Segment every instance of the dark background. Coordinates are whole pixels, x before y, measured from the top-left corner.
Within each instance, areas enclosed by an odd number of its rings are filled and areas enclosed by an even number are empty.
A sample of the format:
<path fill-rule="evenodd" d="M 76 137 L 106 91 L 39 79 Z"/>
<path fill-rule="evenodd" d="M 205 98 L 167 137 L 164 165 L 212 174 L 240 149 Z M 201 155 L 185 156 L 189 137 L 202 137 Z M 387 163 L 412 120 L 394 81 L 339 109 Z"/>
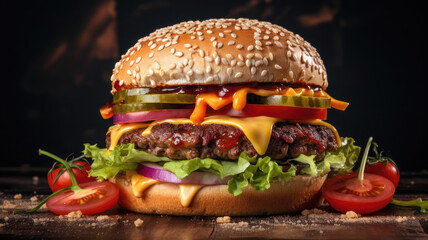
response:
<path fill-rule="evenodd" d="M 37 149 L 41 148 L 64 157 L 73 152 L 79 155 L 84 143 L 96 143 L 104 147 L 105 133 L 113 121 L 100 118 L 99 109 L 104 103 L 111 101 L 110 76 L 115 63 L 138 39 L 147 35 L 158 28 L 189 20 L 201 20 L 211 18 L 247 17 L 271 22 L 282 26 L 298 34 L 315 46 L 322 57 L 328 73 L 329 86 L 327 92 L 337 99 L 351 102 L 346 112 L 330 109 L 328 121 L 336 127 L 341 135 L 354 137 L 358 144 L 364 147 L 369 136 L 373 136 L 387 156 L 393 157 L 402 171 L 418 171 L 428 168 L 427 139 L 427 79 L 425 71 L 427 31 L 423 1 L 282 1 L 278 0 L 208 1 L 186 1 L 164 0 L 140 1 L 48 1 L 8 1 L 7 6 L 2 2 L 1 33 L 3 42 L 1 127 L 3 139 L 1 162 L 1 167 L 50 166 L 52 161 L 37 156 Z"/>

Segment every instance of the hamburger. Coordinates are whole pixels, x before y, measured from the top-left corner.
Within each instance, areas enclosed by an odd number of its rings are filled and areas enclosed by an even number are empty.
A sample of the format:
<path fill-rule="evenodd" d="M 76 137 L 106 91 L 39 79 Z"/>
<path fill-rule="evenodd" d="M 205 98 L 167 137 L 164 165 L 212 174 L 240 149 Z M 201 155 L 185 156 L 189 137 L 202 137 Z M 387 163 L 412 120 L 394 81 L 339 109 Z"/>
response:
<path fill-rule="evenodd" d="M 211 19 L 203 21 L 188 21 L 160 29 L 141 39 L 124 54 L 116 64 L 111 77 L 113 101 L 103 106 L 100 111 L 104 118 L 113 118 L 114 125 L 106 133 L 106 148 L 100 148 L 96 145 L 85 144 L 84 154 L 93 161 L 89 175 L 116 183 L 120 189 L 119 205 L 125 209 L 136 212 L 152 214 L 224 216 L 272 215 L 299 211 L 317 206 L 321 200 L 320 189 L 330 171 L 350 171 L 358 157 L 359 148 L 355 147 L 352 139 L 340 137 L 336 129 L 325 121 L 328 107 L 344 110 L 349 104 L 335 99 L 325 92 L 328 85 L 326 70 L 316 49 L 301 37 L 277 25 L 250 19 Z"/>

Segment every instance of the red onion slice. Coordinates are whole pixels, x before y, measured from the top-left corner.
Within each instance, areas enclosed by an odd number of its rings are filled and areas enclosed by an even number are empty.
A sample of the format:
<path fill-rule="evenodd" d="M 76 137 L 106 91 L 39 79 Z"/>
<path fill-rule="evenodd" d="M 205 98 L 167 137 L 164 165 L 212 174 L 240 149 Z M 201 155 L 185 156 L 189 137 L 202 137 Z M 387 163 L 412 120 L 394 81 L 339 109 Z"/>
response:
<path fill-rule="evenodd" d="M 138 165 L 137 172 L 141 175 L 145 177 L 157 180 L 163 182 L 175 183 L 184 184 L 191 184 L 214 185 L 227 185 L 227 183 L 231 177 L 231 176 L 220 179 L 216 174 L 207 172 L 193 172 L 186 177 L 182 179 L 177 178 L 173 173 L 169 171 L 164 169 L 160 166 L 156 164 L 152 163 L 142 163 Z"/>

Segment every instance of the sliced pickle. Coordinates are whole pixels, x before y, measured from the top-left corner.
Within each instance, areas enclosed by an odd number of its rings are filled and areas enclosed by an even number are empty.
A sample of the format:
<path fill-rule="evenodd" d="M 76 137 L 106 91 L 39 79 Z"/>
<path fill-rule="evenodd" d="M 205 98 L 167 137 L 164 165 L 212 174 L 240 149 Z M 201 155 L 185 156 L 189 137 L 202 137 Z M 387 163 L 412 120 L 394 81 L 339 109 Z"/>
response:
<path fill-rule="evenodd" d="M 113 111 L 115 114 L 120 113 L 136 112 L 143 111 L 148 111 L 164 109 L 172 109 L 183 108 L 183 104 L 174 104 L 154 103 L 131 103 L 129 104 L 117 104 L 113 105 Z"/>
<path fill-rule="evenodd" d="M 330 108 L 331 99 L 322 97 L 299 96 L 277 95 L 270 96 L 266 97 L 249 94 L 247 97 L 247 102 L 250 104 L 259 104 L 274 105 L 289 106 L 296 107 L 319 108 Z"/>
<path fill-rule="evenodd" d="M 131 95 L 127 95 L 123 94 L 117 95 L 119 93 L 116 93 L 113 98 L 113 103 L 124 103 L 128 104 L 133 103 L 164 103 L 187 104 L 194 104 L 196 101 L 196 95 L 192 94 L 149 94 Z"/>

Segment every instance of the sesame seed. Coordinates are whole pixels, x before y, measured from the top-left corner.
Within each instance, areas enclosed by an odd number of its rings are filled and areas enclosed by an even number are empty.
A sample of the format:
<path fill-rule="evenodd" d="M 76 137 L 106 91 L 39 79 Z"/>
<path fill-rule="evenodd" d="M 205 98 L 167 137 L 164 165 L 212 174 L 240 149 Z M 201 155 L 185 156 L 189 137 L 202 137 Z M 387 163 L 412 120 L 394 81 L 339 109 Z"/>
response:
<path fill-rule="evenodd" d="M 287 51 L 287 56 L 289 59 L 292 55 L 291 51 Z"/>
<path fill-rule="evenodd" d="M 141 60 L 141 56 L 140 56 L 136 59 L 135 63 L 139 63 Z"/>
<path fill-rule="evenodd" d="M 208 62 L 212 62 L 214 60 L 209 56 L 205 56 L 205 60 Z"/>
<path fill-rule="evenodd" d="M 139 51 L 141 49 L 142 45 L 140 43 L 137 47 L 137 51 Z"/>
<path fill-rule="evenodd" d="M 197 34 L 198 36 L 202 36 L 204 34 L 202 32 L 198 31 Z"/>
<path fill-rule="evenodd" d="M 235 44 L 235 41 L 232 40 L 228 42 L 228 45 L 231 46 Z"/>
<path fill-rule="evenodd" d="M 245 62 L 246 66 L 249 67 L 251 66 L 251 60 L 249 59 L 248 58 Z"/>
<path fill-rule="evenodd" d="M 130 66 L 132 66 L 134 63 L 134 61 L 132 60 L 129 65 Z"/>
<path fill-rule="evenodd" d="M 212 69 L 210 66 L 207 66 L 206 69 L 206 73 L 210 73 Z"/>
<path fill-rule="evenodd" d="M 201 49 L 199 51 L 200 58 L 201 56 L 203 58 L 205 56 L 205 52 Z"/>
<path fill-rule="evenodd" d="M 196 39 L 196 36 L 192 35 L 190 38 L 193 40 Z"/>
<path fill-rule="evenodd" d="M 218 48 L 221 48 L 223 45 L 222 41 L 221 43 L 220 41 L 217 45 Z"/>
<path fill-rule="evenodd" d="M 221 37 L 225 37 L 224 33 L 220 32 L 219 35 Z"/>
<path fill-rule="evenodd" d="M 248 55 L 247 53 L 247 58 L 250 59 L 254 57 L 254 54 L 253 53 L 249 53 Z"/>
<path fill-rule="evenodd" d="M 219 65 L 221 60 L 219 56 L 218 55 L 215 59 L 215 63 L 218 65 Z"/>
<path fill-rule="evenodd" d="M 265 45 L 269 46 L 273 44 L 269 41 L 266 41 Z"/>
<path fill-rule="evenodd" d="M 199 40 L 202 40 L 200 41 L 204 40 L 204 36 L 199 36 L 199 38 L 198 36 Z"/>
<path fill-rule="evenodd" d="M 247 48 L 248 51 L 252 51 L 254 48 L 254 46 L 253 45 L 249 45 Z"/>
<path fill-rule="evenodd" d="M 236 65 L 237 61 L 234 59 L 233 60 L 232 59 L 230 63 L 232 67 Z"/>
<path fill-rule="evenodd" d="M 135 67 L 135 71 L 138 72 L 140 71 L 140 67 L 138 65 Z"/>
<path fill-rule="evenodd" d="M 255 62 L 255 66 L 257 67 L 261 65 L 263 62 L 262 60 L 259 60 Z"/>
<path fill-rule="evenodd" d="M 234 58 L 232 54 L 226 54 L 226 57 L 229 59 L 233 59 Z"/>
<path fill-rule="evenodd" d="M 211 76 L 210 76 L 208 77 L 207 77 L 206 81 L 209 82 L 213 81 L 215 79 Z"/>
<path fill-rule="evenodd" d="M 269 58 L 272 62 L 273 60 L 273 55 L 270 51 L 269 56 Z"/>
<path fill-rule="evenodd" d="M 243 45 L 241 44 L 239 44 L 237 45 L 236 46 L 237 49 L 242 49 L 243 47 Z"/>
<path fill-rule="evenodd" d="M 273 39 L 273 40 L 278 41 L 279 39 L 279 37 L 278 36 L 274 36 Z"/>
<path fill-rule="evenodd" d="M 175 56 L 180 57 L 184 55 L 183 52 L 178 51 L 174 53 Z"/>
<path fill-rule="evenodd" d="M 185 46 L 183 47 L 189 48 L 193 45 L 187 43 L 183 45 Z"/>
<path fill-rule="evenodd" d="M 150 46 L 155 42 L 152 41 L 151 40 L 148 44 L 148 46 Z"/>
<path fill-rule="evenodd" d="M 214 33 L 211 31 L 213 30 L 207 30 L 206 32 L 210 34 Z"/>
<path fill-rule="evenodd" d="M 131 76 L 132 74 L 132 73 L 128 68 L 127 73 L 127 74 Z"/>
<path fill-rule="evenodd" d="M 151 69 L 148 70 L 148 75 L 149 77 L 153 75 L 154 73 L 155 72 Z"/>
<path fill-rule="evenodd" d="M 160 64 L 156 61 L 154 61 L 153 64 L 155 69 L 158 70 L 160 69 Z"/>
<path fill-rule="evenodd" d="M 216 47 L 217 45 L 217 41 L 213 41 L 212 45 L 214 46 L 212 47 Z"/>
<path fill-rule="evenodd" d="M 267 70 L 262 70 L 261 75 L 262 76 L 268 75 L 267 74 Z"/>
<path fill-rule="evenodd" d="M 244 61 L 244 58 L 242 54 L 238 54 L 238 59 L 241 59 L 239 60 Z"/>
<path fill-rule="evenodd" d="M 217 39 L 215 38 L 217 37 L 211 37 L 210 40 L 211 42 Z"/>
<path fill-rule="evenodd" d="M 290 78 L 293 78 L 294 74 L 293 71 L 289 71 L 289 74 Z"/>
<path fill-rule="evenodd" d="M 164 47 L 164 45 L 160 45 L 158 49 L 158 51 L 161 51 Z"/>
<path fill-rule="evenodd" d="M 256 49 L 261 51 L 262 50 L 264 49 L 260 46 L 258 45 L 255 46 Z"/>
<path fill-rule="evenodd" d="M 152 49 L 156 48 L 157 44 L 155 43 L 151 45 L 150 48 L 151 49 Z"/>
<path fill-rule="evenodd" d="M 227 65 L 230 63 L 226 60 L 228 59 L 222 58 L 221 59 L 222 63 L 226 65 Z"/>
<path fill-rule="evenodd" d="M 235 33 L 231 33 L 231 35 L 233 38 L 237 38 L 237 35 Z"/>
<path fill-rule="evenodd" d="M 119 82 L 119 86 L 122 86 L 124 82 L 125 81 L 121 80 Z M 129 71 L 129 70 L 128 69 L 128 71 Z"/>
<path fill-rule="evenodd" d="M 276 64 L 275 63 L 275 67 L 274 65 L 275 69 L 282 69 L 282 67 L 280 65 Z"/>
<path fill-rule="evenodd" d="M 256 71 L 256 69 L 257 68 L 253 67 L 251 69 L 251 74 L 254 75 L 255 75 Z"/>
<path fill-rule="evenodd" d="M 239 67 L 242 67 L 246 64 L 242 61 L 238 61 L 237 64 Z"/>
<path fill-rule="evenodd" d="M 255 41 L 256 45 L 261 46 L 262 46 L 262 45 L 261 41 L 257 40 Z"/>
<path fill-rule="evenodd" d="M 283 47 L 282 43 L 281 43 L 278 41 L 273 42 L 279 47 Z"/>
<path fill-rule="evenodd" d="M 235 78 L 239 78 L 242 77 L 243 73 L 241 72 L 239 72 L 235 74 Z"/>
<path fill-rule="evenodd" d="M 176 64 L 174 63 L 173 63 L 170 68 L 170 70 L 172 70 L 176 68 Z"/>
<path fill-rule="evenodd" d="M 233 69 L 231 68 L 227 68 L 227 73 L 230 77 L 232 75 L 233 71 Z"/>
<path fill-rule="evenodd" d="M 188 76 L 192 76 L 193 74 L 193 72 L 194 71 L 190 70 L 186 73 Z"/>
<path fill-rule="evenodd" d="M 260 53 L 255 53 L 255 57 L 258 58 L 260 58 L 261 60 L 262 56 Z"/>
<path fill-rule="evenodd" d="M 173 48 L 170 50 L 171 54 L 174 54 L 175 52 L 175 48 Z"/>

